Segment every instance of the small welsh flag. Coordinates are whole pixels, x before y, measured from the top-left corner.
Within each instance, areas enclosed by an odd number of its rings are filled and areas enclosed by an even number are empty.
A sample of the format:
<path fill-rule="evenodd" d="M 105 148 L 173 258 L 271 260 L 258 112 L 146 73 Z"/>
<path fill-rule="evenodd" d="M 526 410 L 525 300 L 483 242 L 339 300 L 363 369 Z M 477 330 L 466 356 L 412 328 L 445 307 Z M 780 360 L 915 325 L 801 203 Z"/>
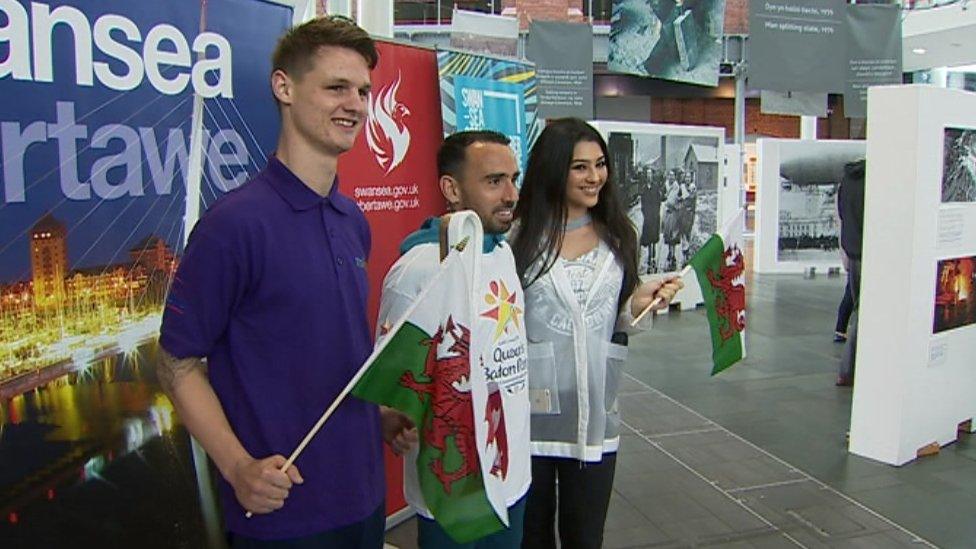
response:
<path fill-rule="evenodd" d="M 476 235 L 463 250 L 451 248 L 436 274 L 403 316 L 390 330 L 364 365 L 364 372 L 350 392 L 359 398 L 398 409 L 412 419 L 417 426 L 420 440 L 416 462 L 418 480 L 425 504 L 435 519 L 457 543 L 468 543 L 496 532 L 508 525 L 507 506 L 499 484 L 485 479 L 507 473 L 507 438 L 501 398 L 497 388 L 487 381 L 477 359 L 485 343 L 472 328 L 474 306 L 473 279 L 481 259 L 481 230 L 479 221 Z M 451 224 L 458 218 L 465 214 L 453 214 Z"/>
<path fill-rule="evenodd" d="M 742 213 L 740 213 L 718 233 L 713 234 L 689 262 L 690 266 L 695 270 L 702 292 L 710 328 L 713 348 L 713 364 L 712 375 L 719 373 L 746 356 L 744 336 L 746 310 L 744 257 L 740 248 L 741 242 Z"/>

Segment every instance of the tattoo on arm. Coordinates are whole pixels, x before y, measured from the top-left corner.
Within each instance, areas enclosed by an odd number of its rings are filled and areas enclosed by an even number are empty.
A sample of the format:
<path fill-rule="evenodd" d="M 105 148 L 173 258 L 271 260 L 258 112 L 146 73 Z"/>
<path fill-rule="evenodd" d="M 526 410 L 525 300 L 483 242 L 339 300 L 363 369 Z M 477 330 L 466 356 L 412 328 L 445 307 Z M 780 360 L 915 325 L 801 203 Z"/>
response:
<path fill-rule="evenodd" d="M 172 355 L 160 347 L 161 356 L 156 370 L 158 378 L 162 387 L 167 394 L 171 394 L 179 380 L 194 370 L 198 370 L 205 371 L 206 368 L 202 359 L 197 357 L 190 357 L 181 359 Z"/>

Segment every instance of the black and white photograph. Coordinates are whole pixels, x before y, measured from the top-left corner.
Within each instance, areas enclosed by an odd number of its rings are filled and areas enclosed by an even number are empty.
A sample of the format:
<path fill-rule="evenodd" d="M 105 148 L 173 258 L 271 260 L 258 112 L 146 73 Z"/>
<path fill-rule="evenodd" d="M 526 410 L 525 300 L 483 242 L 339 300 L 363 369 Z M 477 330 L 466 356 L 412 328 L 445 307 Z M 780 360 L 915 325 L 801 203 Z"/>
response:
<path fill-rule="evenodd" d="M 942 202 L 976 202 L 976 129 L 946 128 L 944 136 L 944 160 L 942 178 Z"/>
<path fill-rule="evenodd" d="M 724 22 L 725 0 L 614 0 L 612 5 L 608 60 L 608 68 L 613 71 L 708 86 L 717 86 L 722 48 L 721 40 Z"/>
<path fill-rule="evenodd" d="M 843 176 L 845 164 L 861 159 L 865 154 L 864 143 L 795 141 L 781 143 L 779 153 L 779 171 L 778 260 L 811 263 L 839 261 L 840 221 L 837 212 L 837 193 Z"/>
<path fill-rule="evenodd" d="M 715 231 L 717 222 L 720 139 L 716 137 L 668 134 L 657 132 L 611 132 L 607 135 L 611 166 L 621 187 L 621 195 L 630 219 L 638 229 L 640 246 L 639 265 L 641 274 L 672 272 L 681 269 Z"/>

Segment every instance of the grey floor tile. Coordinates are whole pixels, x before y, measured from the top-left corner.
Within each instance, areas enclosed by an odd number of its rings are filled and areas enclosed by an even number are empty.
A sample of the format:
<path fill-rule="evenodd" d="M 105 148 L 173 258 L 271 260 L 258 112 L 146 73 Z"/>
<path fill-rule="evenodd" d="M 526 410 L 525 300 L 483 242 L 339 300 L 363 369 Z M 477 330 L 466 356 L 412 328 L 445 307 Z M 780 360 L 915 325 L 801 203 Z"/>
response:
<path fill-rule="evenodd" d="M 803 475 L 790 466 L 771 457 L 752 445 L 723 431 L 705 432 L 655 439 L 656 443 L 683 462 L 693 467 L 710 481 L 727 490 L 801 479 Z"/>
<path fill-rule="evenodd" d="M 798 524 L 803 524 L 802 517 L 796 514 L 796 510 L 816 507 L 825 504 L 829 498 L 829 492 L 821 489 L 810 481 L 735 493 L 740 502 L 777 526 L 786 527 Z M 810 527 L 817 530 L 817 524 Z"/>
<path fill-rule="evenodd" d="M 885 473 L 881 474 L 867 475 L 857 477 L 854 476 L 836 480 L 830 484 L 842 492 L 850 494 L 855 493 L 883 488 L 889 488 L 901 486 L 905 483 L 895 473 Z"/>
<path fill-rule="evenodd" d="M 636 507 L 623 497 L 617 494 L 612 494 L 610 502 L 605 530 L 612 530 L 635 528 L 644 526 L 648 523 L 646 518 Z"/>
<path fill-rule="evenodd" d="M 603 549 L 650 548 L 679 548 L 688 546 L 671 537 L 656 527 L 649 525 L 611 530 L 605 530 Z"/>
<path fill-rule="evenodd" d="M 788 538 L 786 533 L 776 531 L 776 532 L 751 538 L 744 542 L 748 544 L 743 547 L 748 547 L 752 549 L 798 549 L 802 546 Z"/>
<path fill-rule="evenodd" d="M 682 521 L 676 524 L 686 533 L 682 537 L 694 545 L 712 545 L 734 541 L 747 534 L 732 527 L 723 521 L 713 516 L 706 516 Z"/>
<path fill-rule="evenodd" d="M 954 488 L 972 493 L 976 493 L 976 467 L 966 466 L 933 473 L 932 476 L 950 485 Z"/>
<path fill-rule="evenodd" d="M 632 378 L 624 376 L 621 380 L 619 388 L 619 395 L 627 395 L 648 394 L 649 390 L 645 385 L 641 384 Z"/>
<path fill-rule="evenodd" d="M 667 399 L 643 394 L 636 395 L 623 395 L 619 400 L 622 420 L 629 426 L 646 435 L 668 434 L 714 427 L 712 422 L 704 419 L 692 412 L 677 406 Z"/>
<path fill-rule="evenodd" d="M 627 446 L 625 451 L 623 444 L 617 458 L 616 468 L 617 482 L 627 481 L 631 478 L 627 475 L 644 475 L 652 473 L 660 473 L 683 468 L 680 464 L 659 450 L 649 445 L 641 448 L 635 448 L 633 444 Z"/>
<path fill-rule="evenodd" d="M 711 516 L 710 510 L 696 501 L 685 489 L 662 490 L 656 493 L 650 493 L 621 489 L 620 494 L 625 498 L 640 512 L 650 520 L 656 523 L 683 522 L 688 520 L 706 518 Z"/>
<path fill-rule="evenodd" d="M 890 532 L 881 532 L 863 536 L 859 536 L 837 541 L 830 546 L 840 549 L 915 549 L 919 547 L 919 543 L 909 537 L 902 534 Z"/>

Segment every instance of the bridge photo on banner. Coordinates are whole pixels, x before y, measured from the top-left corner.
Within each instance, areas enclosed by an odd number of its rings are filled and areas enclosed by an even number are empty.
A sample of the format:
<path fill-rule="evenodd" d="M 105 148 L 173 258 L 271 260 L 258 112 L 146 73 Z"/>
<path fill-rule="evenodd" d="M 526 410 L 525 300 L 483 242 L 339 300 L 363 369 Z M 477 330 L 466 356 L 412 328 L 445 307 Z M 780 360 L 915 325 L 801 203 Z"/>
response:
<path fill-rule="evenodd" d="M 69 535 L 78 546 L 214 546 L 222 535 L 212 505 L 206 462 L 196 461 L 199 484 L 185 433 L 153 373 L 164 296 L 178 265 L 194 204 L 206 206 L 262 168 L 279 132 L 277 112 L 269 90 L 270 54 L 279 35 L 293 23 L 295 1 L 230 0 L 139 2 L 116 0 L 67 0 L 31 3 L 0 0 L 0 48 L 7 56 L 0 66 L 0 192 L 0 464 L 0 546 L 62 546 Z M 195 123 L 201 130 L 197 141 L 191 139 Z"/>

